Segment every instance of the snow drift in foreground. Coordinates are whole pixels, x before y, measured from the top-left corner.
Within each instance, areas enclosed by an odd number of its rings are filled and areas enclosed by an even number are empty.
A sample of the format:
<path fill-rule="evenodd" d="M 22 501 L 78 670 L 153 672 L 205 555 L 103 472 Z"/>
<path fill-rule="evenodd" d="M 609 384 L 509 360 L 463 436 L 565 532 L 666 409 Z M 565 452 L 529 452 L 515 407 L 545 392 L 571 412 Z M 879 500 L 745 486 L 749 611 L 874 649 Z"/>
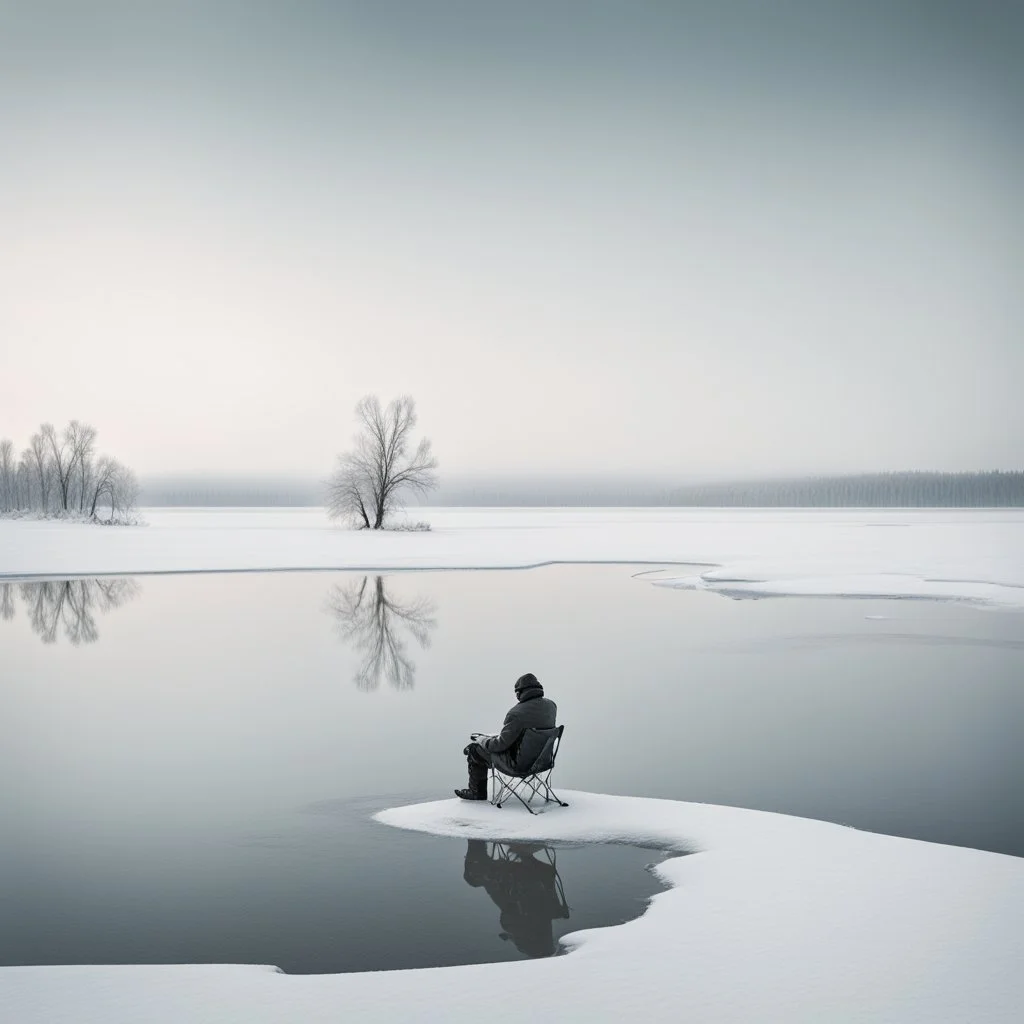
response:
<path fill-rule="evenodd" d="M 468 568 L 517 568 L 555 562 L 671 563 L 697 567 L 657 581 L 665 585 L 706 589 L 731 597 L 782 595 L 824 595 L 953 599 L 994 606 L 1024 608 L 1024 510 L 789 510 L 648 508 L 644 509 L 415 509 L 413 517 L 430 522 L 431 532 L 415 533 L 355 531 L 334 527 L 319 509 L 143 510 L 149 527 L 102 530 L 79 523 L 0 521 L 0 577 L 55 577 L 142 573 L 300 569 L 382 570 Z"/>
<path fill-rule="evenodd" d="M 217 965 L 6 968 L 0 971 L 0 1004 L 5 1018 L 27 1024 L 211 1021 L 275 1022 L 360 1020 L 521 1021 L 532 1016 L 548 1020 L 838 1021 L 1017 1022 L 1024 999 L 1024 861 L 1012 857 L 860 832 L 842 826 L 756 811 L 667 801 L 564 792 L 571 805 L 531 817 L 523 809 L 449 800 L 388 810 L 376 815 L 385 824 L 462 838 L 633 842 L 691 855 L 665 860 L 656 870 L 672 888 L 656 896 L 643 916 L 623 925 L 575 933 L 566 939 L 571 955 L 545 960 L 351 975 L 285 976 L 268 967 Z"/>

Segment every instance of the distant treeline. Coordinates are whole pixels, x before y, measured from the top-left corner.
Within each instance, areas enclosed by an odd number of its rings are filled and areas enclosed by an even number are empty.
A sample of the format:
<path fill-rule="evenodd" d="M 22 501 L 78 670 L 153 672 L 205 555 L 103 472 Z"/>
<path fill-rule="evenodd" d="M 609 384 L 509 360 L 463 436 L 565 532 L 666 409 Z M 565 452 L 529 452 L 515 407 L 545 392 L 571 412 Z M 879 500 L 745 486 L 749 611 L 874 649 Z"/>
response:
<path fill-rule="evenodd" d="M 325 485 L 313 481 L 289 479 L 259 478 L 168 477 L 143 479 L 140 492 L 140 504 L 147 506 L 237 507 L 308 507 L 323 504 Z"/>
<path fill-rule="evenodd" d="M 843 476 L 833 476 L 707 484 L 671 489 L 666 504 L 682 506 L 820 507 L 989 507 L 1024 506 L 1024 472 L 1010 471 L 944 473 L 911 471 Z"/>
<path fill-rule="evenodd" d="M 442 484 L 439 495 L 430 503 L 443 505 L 508 506 L 584 506 L 757 507 L 965 507 L 1024 506 L 1024 472 L 1009 471 L 947 473 L 910 471 L 900 472 L 698 483 L 682 485 L 642 479 L 551 478 L 535 481 L 464 481 L 455 485 Z"/>
<path fill-rule="evenodd" d="M 427 503 L 437 506 L 522 506 L 837 507 L 965 507 L 1024 506 L 1024 471 L 952 473 L 902 472 L 700 483 L 681 485 L 649 478 L 562 476 L 500 478 L 468 477 L 444 479 Z M 143 481 L 141 499 L 143 505 L 213 506 L 317 506 L 323 503 L 324 484 L 305 479 L 180 477 Z"/>

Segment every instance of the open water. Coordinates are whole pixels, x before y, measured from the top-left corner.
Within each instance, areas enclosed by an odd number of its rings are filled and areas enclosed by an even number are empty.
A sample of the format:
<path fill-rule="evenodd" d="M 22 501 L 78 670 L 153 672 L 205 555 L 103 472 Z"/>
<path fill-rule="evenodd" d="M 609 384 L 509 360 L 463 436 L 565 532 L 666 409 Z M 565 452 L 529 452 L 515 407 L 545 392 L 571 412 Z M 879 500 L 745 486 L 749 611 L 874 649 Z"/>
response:
<path fill-rule="evenodd" d="M 636 917 L 659 886 L 645 866 L 660 859 L 656 851 L 619 846 L 549 847 L 470 843 L 396 831 L 370 820 L 376 808 L 446 796 L 465 780 L 462 747 L 471 731 L 498 728 L 519 674 L 532 670 L 558 703 L 566 733 L 554 782 L 565 788 L 721 803 L 820 818 L 891 834 L 1024 855 L 1018 784 L 1024 776 L 1024 615 L 923 601 L 804 599 L 739 600 L 651 586 L 648 567 L 602 565 L 512 571 L 197 575 L 0 584 L 0 963 L 257 962 L 301 972 L 400 968 L 551 955 L 561 934 Z"/>

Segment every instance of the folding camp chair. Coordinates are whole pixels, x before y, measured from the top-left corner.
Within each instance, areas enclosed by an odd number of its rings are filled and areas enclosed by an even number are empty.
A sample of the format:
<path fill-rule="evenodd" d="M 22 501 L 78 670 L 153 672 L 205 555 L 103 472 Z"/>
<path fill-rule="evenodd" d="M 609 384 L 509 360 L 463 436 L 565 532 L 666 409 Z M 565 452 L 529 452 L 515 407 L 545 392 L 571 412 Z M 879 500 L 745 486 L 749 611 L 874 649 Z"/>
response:
<path fill-rule="evenodd" d="M 532 815 L 537 813 L 530 805 L 534 797 L 542 797 L 544 803 L 555 802 L 564 807 L 569 806 L 557 796 L 549 783 L 565 726 L 559 726 L 554 728 L 540 729 L 532 728 L 524 731 L 520 740 L 517 761 L 522 762 L 522 768 L 517 770 L 510 767 L 500 767 L 491 763 L 491 801 L 498 809 L 511 796 L 515 796 Z M 525 799 L 521 790 L 530 790 Z"/>

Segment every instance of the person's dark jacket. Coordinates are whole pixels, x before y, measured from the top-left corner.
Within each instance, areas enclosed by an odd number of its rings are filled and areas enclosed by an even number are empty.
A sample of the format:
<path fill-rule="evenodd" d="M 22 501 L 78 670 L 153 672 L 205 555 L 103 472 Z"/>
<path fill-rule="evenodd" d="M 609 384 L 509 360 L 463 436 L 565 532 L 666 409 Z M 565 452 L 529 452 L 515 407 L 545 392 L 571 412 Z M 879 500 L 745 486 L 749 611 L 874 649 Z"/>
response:
<path fill-rule="evenodd" d="M 557 707 L 554 702 L 544 696 L 543 688 L 539 682 L 533 681 L 524 684 L 521 688 L 517 685 L 517 704 L 510 709 L 506 715 L 501 730 L 497 735 L 487 737 L 480 741 L 480 746 L 495 760 L 516 768 L 519 742 L 524 731 L 531 728 L 545 729 L 555 727 Z"/>

